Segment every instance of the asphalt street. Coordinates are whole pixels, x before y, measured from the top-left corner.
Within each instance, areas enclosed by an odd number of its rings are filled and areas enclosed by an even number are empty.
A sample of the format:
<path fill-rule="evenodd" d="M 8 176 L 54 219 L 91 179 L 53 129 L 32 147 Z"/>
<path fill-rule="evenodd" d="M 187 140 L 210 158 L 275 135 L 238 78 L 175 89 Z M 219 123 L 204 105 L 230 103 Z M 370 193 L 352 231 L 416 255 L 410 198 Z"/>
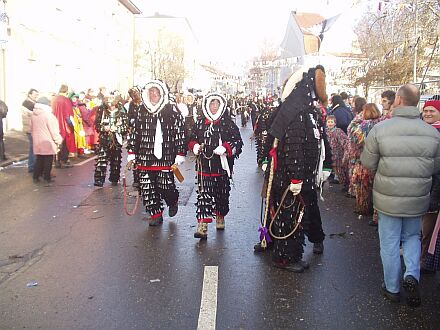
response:
<path fill-rule="evenodd" d="M 403 303 L 393 304 L 381 297 L 382 271 L 376 229 L 367 225 L 368 218 L 359 218 L 353 212 L 355 200 L 344 197 L 338 185 L 326 186 L 324 198 L 320 205 L 326 237 L 324 255 L 314 256 L 307 241 L 305 258 L 312 265 L 305 273 L 295 274 L 271 267 L 271 253 L 255 254 L 252 246 L 257 242 L 260 215 L 262 174 L 256 167 L 254 146 L 250 139 L 251 127 L 240 129 L 245 145 L 243 154 L 236 163 L 233 186 L 230 200 L 231 210 L 226 219 L 226 231 L 216 232 L 214 223 L 210 225 L 208 239 L 203 241 L 193 238 L 196 224 L 195 215 L 194 163 L 189 157 L 181 169 L 186 180 L 178 185 L 181 195 L 178 215 L 169 219 L 166 208 L 164 224 L 160 227 L 149 227 L 144 220 L 142 205 L 134 217 L 126 216 L 123 206 L 123 189 L 121 185 L 112 187 L 108 181 L 102 189 L 93 186 L 93 161 L 78 164 L 70 169 L 54 169 L 56 183 L 51 188 L 33 184 L 24 164 L 9 166 L 0 172 L 0 329 L 190 329 L 203 328 L 232 329 L 437 329 L 440 322 L 440 275 L 422 277 L 422 306 L 413 310 Z M 214 324 L 201 323 L 203 313 L 214 319 Z M 219 273 L 206 282 L 207 270 Z M 129 197 L 129 208 L 134 207 L 134 197 Z M 201 313 L 202 296 L 208 299 Z"/>

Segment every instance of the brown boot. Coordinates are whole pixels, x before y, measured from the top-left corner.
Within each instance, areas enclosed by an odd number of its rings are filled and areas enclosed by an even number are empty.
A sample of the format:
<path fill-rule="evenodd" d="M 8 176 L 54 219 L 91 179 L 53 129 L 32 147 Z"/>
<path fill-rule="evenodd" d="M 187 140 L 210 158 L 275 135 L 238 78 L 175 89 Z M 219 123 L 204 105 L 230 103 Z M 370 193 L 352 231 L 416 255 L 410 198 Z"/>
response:
<path fill-rule="evenodd" d="M 208 223 L 200 222 L 199 222 L 197 227 L 197 231 L 194 233 L 194 237 L 197 238 L 206 239 L 207 237 L 208 227 Z"/>
<path fill-rule="evenodd" d="M 216 218 L 216 229 L 219 230 L 224 230 L 225 228 L 225 220 L 223 216 L 218 215 Z"/>

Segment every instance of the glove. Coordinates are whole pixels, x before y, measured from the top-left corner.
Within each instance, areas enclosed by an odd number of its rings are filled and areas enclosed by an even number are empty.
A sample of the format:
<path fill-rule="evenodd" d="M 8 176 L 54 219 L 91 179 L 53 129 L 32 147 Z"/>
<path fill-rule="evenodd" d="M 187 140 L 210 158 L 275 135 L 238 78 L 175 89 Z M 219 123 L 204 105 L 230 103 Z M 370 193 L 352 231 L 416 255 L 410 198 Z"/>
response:
<path fill-rule="evenodd" d="M 135 154 L 128 154 L 127 159 L 127 164 L 126 166 L 127 170 L 132 170 L 130 169 L 134 168 L 135 156 Z"/>
<path fill-rule="evenodd" d="M 301 181 L 298 182 L 298 180 L 292 180 L 290 184 L 289 186 L 289 190 L 294 194 L 292 195 L 298 195 L 301 191 L 303 182 Z M 292 181 L 296 182 L 297 183 L 293 183 Z"/>
<path fill-rule="evenodd" d="M 330 169 L 324 168 L 322 174 L 322 180 L 323 182 L 327 180 L 328 179 L 330 175 L 332 170 Z"/>
<path fill-rule="evenodd" d="M 193 151 L 194 155 L 199 155 L 201 146 L 199 145 L 201 144 L 195 144 L 193 148 Z"/>
<path fill-rule="evenodd" d="M 215 152 L 213 153 L 220 156 L 222 155 L 226 152 L 226 148 L 222 146 L 218 146 L 213 152 Z"/>
<path fill-rule="evenodd" d="M 126 166 L 127 170 L 135 169 L 135 167 L 134 160 L 130 160 L 130 162 L 129 160 Z"/>
<path fill-rule="evenodd" d="M 176 155 L 176 157 L 174 163 L 179 166 L 180 165 L 182 165 L 185 161 L 185 157 L 180 155 Z"/>

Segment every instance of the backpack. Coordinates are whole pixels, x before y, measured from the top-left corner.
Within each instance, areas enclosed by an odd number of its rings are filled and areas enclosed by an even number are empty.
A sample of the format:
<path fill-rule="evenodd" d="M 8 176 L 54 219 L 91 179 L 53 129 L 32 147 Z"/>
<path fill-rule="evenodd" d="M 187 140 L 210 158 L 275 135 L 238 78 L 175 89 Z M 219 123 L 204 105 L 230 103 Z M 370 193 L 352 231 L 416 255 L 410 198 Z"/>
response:
<path fill-rule="evenodd" d="M 0 118 L 4 118 L 6 117 L 8 112 L 8 108 L 6 104 L 4 104 L 6 103 L 0 100 Z"/>

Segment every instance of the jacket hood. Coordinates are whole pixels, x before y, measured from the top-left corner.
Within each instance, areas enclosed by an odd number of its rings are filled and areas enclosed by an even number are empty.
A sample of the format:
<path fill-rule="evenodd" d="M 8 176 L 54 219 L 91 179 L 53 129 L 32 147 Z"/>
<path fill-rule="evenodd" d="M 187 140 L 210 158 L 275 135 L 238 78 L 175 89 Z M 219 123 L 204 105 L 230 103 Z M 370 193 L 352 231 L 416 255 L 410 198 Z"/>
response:
<path fill-rule="evenodd" d="M 392 117 L 401 117 L 416 118 L 420 118 L 420 112 L 417 107 L 413 106 L 404 106 L 395 108 L 394 109 L 392 113 Z"/>
<path fill-rule="evenodd" d="M 202 110 L 205 117 L 207 119 L 211 122 L 217 121 L 217 120 L 221 118 L 224 113 L 225 113 L 227 104 L 226 100 L 224 96 L 217 93 L 208 93 L 204 98 L 202 104 Z M 210 103 L 214 100 L 216 100 L 220 103 L 219 108 L 216 114 L 212 113 L 209 107 Z"/>
<path fill-rule="evenodd" d="M 52 114 L 52 108 L 50 106 L 43 104 L 39 103 L 35 103 L 34 109 L 33 112 L 34 115 L 40 115 L 47 112 L 51 112 Z"/>
<path fill-rule="evenodd" d="M 149 113 L 156 115 L 164 108 L 166 104 L 170 103 L 170 96 L 168 86 L 163 81 L 159 80 L 152 80 L 143 87 L 141 91 L 141 99 L 144 106 Z M 149 91 L 152 88 L 157 88 L 160 94 L 160 98 L 157 104 L 153 105 L 150 100 Z"/>

